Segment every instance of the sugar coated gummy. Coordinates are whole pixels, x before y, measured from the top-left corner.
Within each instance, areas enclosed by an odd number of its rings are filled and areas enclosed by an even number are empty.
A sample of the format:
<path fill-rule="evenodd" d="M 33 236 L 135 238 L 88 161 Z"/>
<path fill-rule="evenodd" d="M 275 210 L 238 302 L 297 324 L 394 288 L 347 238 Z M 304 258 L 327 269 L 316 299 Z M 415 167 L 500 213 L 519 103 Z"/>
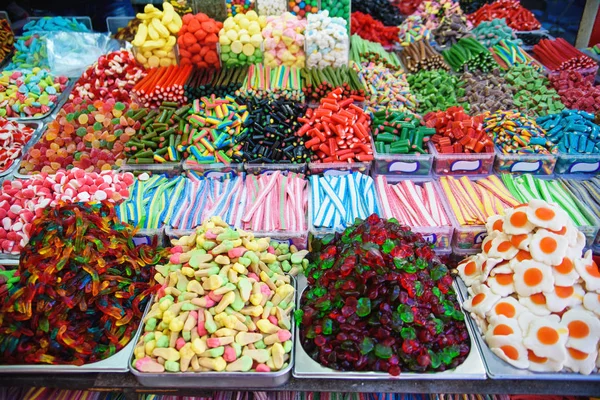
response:
<path fill-rule="evenodd" d="M 43 137 L 29 152 L 20 169 L 21 174 L 53 173 L 62 168 L 68 169 L 77 167 L 89 172 L 115 169 L 122 165 L 124 157 L 124 145 L 140 126 L 139 122 L 135 117 L 138 107 L 134 102 L 129 106 L 113 100 L 105 101 L 97 100 L 90 104 L 73 102 L 65 105 L 58 114 L 55 120 L 49 123 Z"/>

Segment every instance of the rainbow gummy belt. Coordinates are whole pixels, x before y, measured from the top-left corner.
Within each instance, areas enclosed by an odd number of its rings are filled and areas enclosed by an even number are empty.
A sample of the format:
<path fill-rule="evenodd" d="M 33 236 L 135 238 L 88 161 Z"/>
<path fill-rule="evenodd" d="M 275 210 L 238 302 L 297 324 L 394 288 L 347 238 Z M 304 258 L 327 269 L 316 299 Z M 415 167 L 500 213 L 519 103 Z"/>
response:
<path fill-rule="evenodd" d="M 160 261 L 160 254 L 148 245 L 135 246 L 133 242 L 134 228 L 119 221 L 113 207 L 107 203 L 83 203 L 67 204 L 61 201 L 57 207 L 46 209 L 43 216 L 34 220 L 29 243 L 22 251 L 19 269 L 20 281 L 9 290 L 0 311 L 0 364 L 64 364 L 81 365 L 102 360 L 113 355 L 127 345 L 137 330 L 146 303 L 157 286 L 152 285 L 154 272 L 153 265 Z"/>

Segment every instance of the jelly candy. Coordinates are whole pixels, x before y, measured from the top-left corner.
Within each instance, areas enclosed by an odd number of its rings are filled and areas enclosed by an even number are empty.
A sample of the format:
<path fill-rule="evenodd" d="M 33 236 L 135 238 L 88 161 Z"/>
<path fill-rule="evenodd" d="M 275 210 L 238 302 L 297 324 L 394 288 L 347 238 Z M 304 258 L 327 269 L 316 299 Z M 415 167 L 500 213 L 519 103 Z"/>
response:
<path fill-rule="evenodd" d="M 133 242 L 134 228 L 119 221 L 113 207 L 108 203 L 80 203 L 68 204 L 60 201 L 57 206 L 47 208 L 42 216 L 34 220 L 29 244 L 23 250 L 18 271 L 21 279 L 8 291 L 0 311 L 0 364 L 64 364 L 81 365 L 102 360 L 113 355 L 127 344 L 137 330 L 145 304 L 157 286 L 153 286 L 154 265 L 162 258 L 150 245 L 135 246 Z"/>
<path fill-rule="evenodd" d="M 312 359 L 329 368 L 346 371 L 384 371 L 397 376 L 402 370 L 419 372 L 442 371 L 456 367 L 464 361 L 470 350 L 470 343 L 463 315 L 458 306 L 447 267 L 441 263 L 425 240 L 394 220 L 384 221 L 374 214 L 364 221 L 359 220 L 340 234 L 313 243 L 313 256 L 306 273 L 309 286 L 301 296 L 301 309 L 295 313 L 295 321 L 300 326 L 301 344 Z"/>

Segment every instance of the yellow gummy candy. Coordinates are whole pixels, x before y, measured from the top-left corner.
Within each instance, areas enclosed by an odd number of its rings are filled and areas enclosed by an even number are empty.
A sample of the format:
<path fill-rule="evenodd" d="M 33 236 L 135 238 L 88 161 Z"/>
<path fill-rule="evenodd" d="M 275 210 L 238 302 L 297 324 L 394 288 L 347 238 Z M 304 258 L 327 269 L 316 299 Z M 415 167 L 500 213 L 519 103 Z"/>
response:
<path fill-rule="evenodd" d="M 231 49 L 234 54 L 238 54 L 242 52 L 243 46 L 241 42 L 236 40 L 231 45 Z"/>

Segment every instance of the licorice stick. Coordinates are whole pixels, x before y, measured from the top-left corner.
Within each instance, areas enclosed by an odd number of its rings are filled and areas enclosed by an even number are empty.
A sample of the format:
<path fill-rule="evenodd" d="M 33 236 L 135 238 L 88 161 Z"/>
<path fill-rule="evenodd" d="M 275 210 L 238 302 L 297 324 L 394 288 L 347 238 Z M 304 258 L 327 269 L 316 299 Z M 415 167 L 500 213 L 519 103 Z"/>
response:
<path fill-rule="evenodd" d="M 422 70 L 443 69 L 447 71 L 450 70 L 450 67 L 441 55 L 431 47 L 428 41 L 420 40 L 419 41 L 412 43 L 405 47 L 400 56 L 403 64 L 409 72 L 415 72 Z"/>
<path fill-rule="evenodd" d="M 270 67 L 259 64 L 255 64 L 248 67 L 248 72 L 240 89 L 236 91 L 236 96 L 246 99 L 257 97 L 259 98 L 268 97 L 275 99 L 281 98 L 291 100 L 304 102 L 304 94 L 302 90 L 303 82 L 299 68 L 292 68 L 285 66 Z"/>
<path fill-rule="evenodd" d="M 307 193 L 308 187 L 308 182 L 303 175 L 290 172 L 286 175 L 279 170 L 271 174 L 247 175 L 245 185 L 247 202 L 242 219 L 242 228 L 246 230 L 259 231 L 279 231 L 298 232 L 307 230 L 306 214 L 308 203 Z"/>
<path fill-rule="evenodd" d="M 180 105 L 184 104 L 187 100 L 184 89 L 185 84 L 192 71 L 192 66 L 188 65 L 183 67 L 177 66 L 161 67 L 149 70 L 145 78 L 139 81 L 133 89 L 133 93 L 138 103 L 147 108 L 156 108 L 160 106 L 163 101 L 174 102 Z"/>
<path fill-rule="evenodd" d="M 438 227 L 451 225 L 450 220 L 445 211 L 442 205 L 440 197 L 435 189 L 433 182 L 424 182 L 419 184 L 410 180 L 403 180 L 395 184 L 389 183 L 384 175 L 380 175 L 376 177 L 376 188 L 381 202 L 381 206 L 384 218 L 395 218 L 404 225 L 412 227 Z"/>
<path fill-rule="evenodd" d="M 339 68 L 327 67 L 321 70 L 317 69 L 304 69 L 300 72 L 304 83 L 304 94 L 308 100 L 317 101 L 329 95 L 331 91 L 340 88 L 342 98 L 348 98 L 353 96 L 362 97 L 365 95 L 365 87 L 363 83 L 359 78 L 356 70 L 351 67 L 344 66 Z"/>
<path fill-rule="evenodd" d="M 484 72 L 488 72 L 495 67 L 498 67 L 496 63 L 488 49 L 476 40 L 470 37 L 466 37 L 461 39 L 449 49 L 442 52 L 445 59 L 455 71 L 461 71 L 466 67 L 471 70 L 479 69 Z"/>
<path fill-rule="evenodd" d="M 296 136 L 296 132 L 302 124 L 299 120 L 306 110 L 306 106 L 302 103 L 284 99 L 265 99 L 251 98 L 246 101 L 249 115 L 243 125 L 242 134 L 234 138 L 235 144 L 241 146 L 238 152 L 232 157 L 234 162 L 263 163 L 304 163 L 310 159 L 310 151 L 304 146 L 306 138 Z"/>
<path fill-rule="evenodd" d="M 536 59 L 537 59 L 549 69 L 553 71 L 560 70 L 575 70 L 597 68 L 596 62 L 588 56 L 578 50 L 562 38 L 552 40 L 548 39 L 541 40 L 538 44 L 533 47 L 533 52 Z"/>
<path fill-rule="evenodd" d="M 128 164 L 147 164 L 173 162 L 181 161 L 185 148 L 181 143 L 186 126 L 185 119 L 192 105 L 178 107 L 176 103 L 164 101 L 158 109 L 140 109 L 133 115 L 133 119 L 139 121 L 141 125 L 125 145 L 125 153 Z M 187 130 L 191 130 L 188 125 Z"/>

